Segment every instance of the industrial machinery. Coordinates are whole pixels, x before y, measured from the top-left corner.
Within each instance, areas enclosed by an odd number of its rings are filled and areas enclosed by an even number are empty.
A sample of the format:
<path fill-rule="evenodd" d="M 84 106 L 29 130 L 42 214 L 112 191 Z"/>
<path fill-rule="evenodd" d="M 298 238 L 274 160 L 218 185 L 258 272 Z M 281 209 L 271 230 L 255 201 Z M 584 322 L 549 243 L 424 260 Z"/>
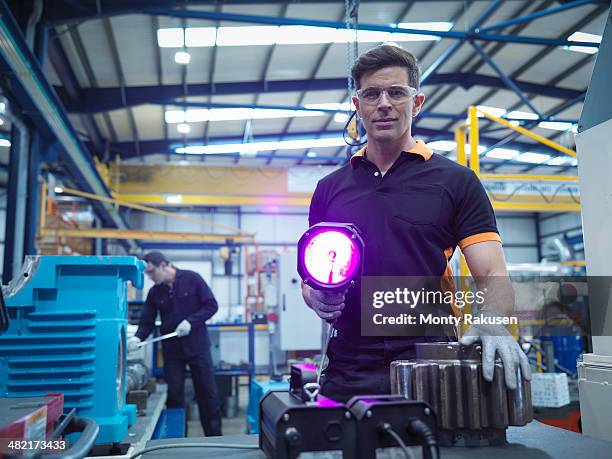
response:
<path fill-rule="evenodd" d="M 330 457 L 337 458 L 372 459 L 384 457 L 399 457 L 396 453 L 409 455 L 408 447 L 417 448 L 424 459 L 435 459 L 439 457 L 437 438 L 436 416 L 431 408 L 424 402 L 407 400 L 404 396 L 380 395 L 355 396 L 345 405 L 318 394 L 320 387 L 317 382 L 317 367 L 306 364 L 298 364 L 291 367 L 290 387 L 288 391 L 272 390 L 261 399 L 260 407 L 259 446 L 270 459 Z"/>
<path fill-rule="evenodd" d="M 610 10 L 580 119 L 576 141 L 578 161 L 586 267 L 589 285 L 589 298 L 593 352 L 583 356 L 583 361 L 578 366 L 581 415 L 583 434 L 612 442 L 612 385 L 608 382 L 612 381 L 612 296 L 610 292 L 612 241 L 610 230 L 612 223 L 612 189 L 610 185 L 610 166 L 612 162 L 612 145 L 609 140 L 612 124 L 612 95 L 609 89 L 610 76 L 612 69 L 612 10 Z"/>
<path fill-rule="evenodd" d="M 416 359 L 393 361 L 390 368 L 391 391 L 410 400 L 419 400 L 427 402 L 437 414 L 439 442 L 443 447 L 461 444 L 469 447 L 483 444 L 500 445 L 506 442 L 505 432 L 508 426 L 523 426 L 533 419 L 530 382 L 521 377 L 514 392 L 505 387 L 503 365 L 500 359 L 496 360 L 493 382 L 487 382 L 482 375 L 482 347 L 478 344 L 466 347 L 455 343 L 418 343 L 416 347 Z"/>
<path fill-rule="evenodd" d="M 318 394 L 317 369 L 311 365 L 292 365 L 290 391 L 270 391 L 260 401 L 260 411 L 259 446 L 270 459 L 291 459 L 299 457 L 320 457 L 325 451 L 333 457 L 357 458 L 356 423 L 345 405 Z"/>
<path fill-rule="evenodd" d="M 142 287 L 144 263 L 134 257 L 90 256 L 41 256 L 27 258 L 22 270 L 5 289 L 6 304 L 10 323 L 8 329 L 0 338 L 0 397 L 33 397 L 53 393 L 63 393 L 65 409 L 75 408 L 78 415 L 96 421 L 100 428 L 96 444 L 110 444 L 121 441 L 127 434 L 128 426 L 135 422 L 135 406 L 126 404 L 126 365 L 127 281 L 131 281 L 137 289 Z"/>
<path fill-rule="evenodd" d="M 435 414 L 426 403 L 418 401 L 411 401 L 402 396 L 378 395 L 352 397 L 346 405 L 356 419 L 359 457 L 365 459 L 377 459 L 381 457 L 401 457 L 402 449 L 410 447 L 417 450 L 413 456 L 428 459 L 434 459 L 439 457 L 439 452 L 437 440 L 437 426 Z"/>

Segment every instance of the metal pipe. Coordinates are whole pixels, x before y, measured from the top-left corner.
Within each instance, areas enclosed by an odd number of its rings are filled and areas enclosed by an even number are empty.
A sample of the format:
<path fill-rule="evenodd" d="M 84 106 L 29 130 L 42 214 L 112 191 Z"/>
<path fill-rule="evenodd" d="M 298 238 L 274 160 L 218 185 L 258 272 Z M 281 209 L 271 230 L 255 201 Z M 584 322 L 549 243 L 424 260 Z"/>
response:
<path fill-rule="evenodd" d="M 7 215 L 5 243 L 5 253 L 3 279 L 6 284 L 12 278 L 14 274 L 19 272 L 24 258 L 24 252 L 27 196 L 29 165 L 29 148 L 30 138 L 27 126 L 7 108 L 6 117 L 16 133 L 16 141 L 12 142 L 10 154 L 10 169 L 7 202 Z"/>

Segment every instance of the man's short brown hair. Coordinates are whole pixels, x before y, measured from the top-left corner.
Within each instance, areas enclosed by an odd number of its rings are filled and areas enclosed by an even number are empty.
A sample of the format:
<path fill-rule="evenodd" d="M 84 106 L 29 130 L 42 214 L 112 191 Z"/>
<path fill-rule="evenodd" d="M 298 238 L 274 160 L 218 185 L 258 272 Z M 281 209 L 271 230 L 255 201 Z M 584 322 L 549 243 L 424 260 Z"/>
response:
<path fill-rule="evenodd" d="M 418 66 L 417 60 L 414 55 L 400 47 L 399 45 L 391 43 L 385 43 L 375 47 L 359 56 L 355 61 L 351 70 L 351 75 L 358 90 L 361 86 L 360 79 L 364 74 L 387 67 L 397 66 L 406 68 L 408 76 L 408 85 L 418 90 L 420 86 L 420 70 Z"/>

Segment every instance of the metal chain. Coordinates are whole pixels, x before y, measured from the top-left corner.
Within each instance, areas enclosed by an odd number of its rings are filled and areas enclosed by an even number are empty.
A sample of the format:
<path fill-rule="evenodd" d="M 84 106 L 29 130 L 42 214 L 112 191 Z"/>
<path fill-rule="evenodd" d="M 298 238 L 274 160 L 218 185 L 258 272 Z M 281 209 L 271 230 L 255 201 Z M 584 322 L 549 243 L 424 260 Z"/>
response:
<path fill-rule="evenodd" d="M 358 54 L 358 16 L 359 0 L 345 0 L 345 22 L 347 33 L 347 87 L 349 98 L 355 92 L 355 83 L 351 76 L 351 71 L 352 65 Z M 351 31 L 352 33 L 352 41 L 351 38 Z"/>

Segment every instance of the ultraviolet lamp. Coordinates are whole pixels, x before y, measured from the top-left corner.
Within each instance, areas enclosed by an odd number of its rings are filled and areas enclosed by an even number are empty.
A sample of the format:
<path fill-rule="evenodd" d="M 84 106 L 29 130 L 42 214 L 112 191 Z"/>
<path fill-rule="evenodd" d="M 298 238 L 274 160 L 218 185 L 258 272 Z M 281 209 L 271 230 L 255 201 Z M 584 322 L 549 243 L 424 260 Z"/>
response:
<path fill-rule="evenodd" d="M 341 223 L 323 222 L 312 226 L 304 233 L 298 242 L 298 273 L 305 283 L 318 290 L 344 290 L 353 285 L 362 273 L 364 249 L 364 242 L 356 226 L 350 223 Z"/>

